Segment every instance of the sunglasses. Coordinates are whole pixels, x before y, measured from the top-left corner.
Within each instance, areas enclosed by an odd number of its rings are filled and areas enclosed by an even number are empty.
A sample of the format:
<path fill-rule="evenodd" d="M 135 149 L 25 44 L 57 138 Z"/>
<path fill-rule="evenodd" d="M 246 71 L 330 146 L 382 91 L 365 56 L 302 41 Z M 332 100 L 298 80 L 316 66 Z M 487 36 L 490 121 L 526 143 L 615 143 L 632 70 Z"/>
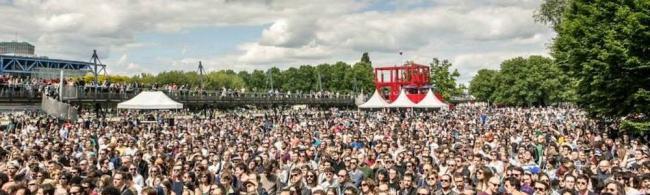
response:
<path fill-rule="evenodd" d="M 541 187 L 543 188 L 537 187 L 535 187 L 535 190 L 538 191 L 545 191 L 545 188 Z"/>

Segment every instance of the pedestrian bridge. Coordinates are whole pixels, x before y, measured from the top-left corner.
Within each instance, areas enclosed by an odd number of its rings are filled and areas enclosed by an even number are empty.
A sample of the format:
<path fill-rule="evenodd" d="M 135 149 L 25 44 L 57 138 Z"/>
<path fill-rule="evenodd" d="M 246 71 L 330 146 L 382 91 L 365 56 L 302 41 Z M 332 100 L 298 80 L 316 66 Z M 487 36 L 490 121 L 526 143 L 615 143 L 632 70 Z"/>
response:
<path fill-rule="evenodd" d="M 262 93 L 244 93 L 225 95 L 192 93 L 172 93 L 166 92 L 167 95 L 174 100 L 182 103 L 188 107 L 206 106 L 213 107 L 227 107 L 253 105 L 254 106 L 279 106 L 302 105 L 329 107 L 350 107 L 355 106 L 353 96 L 330 96 L 320 97 L 309 95 L 270 94 Z M 64 102 L 68 102 L 72 104 L 92 104 L 115 105 L 120 102 L 126 101 L 139 93 L 134 92 L 128 93 L 100 92 L 81 92 L 70 97 L 64 97 Z M 3 91 L 0 95 L 0 104 L 39 104 L 41 101 L 42 94 L 30 91 L 13 91 L 9 92 Z"/>

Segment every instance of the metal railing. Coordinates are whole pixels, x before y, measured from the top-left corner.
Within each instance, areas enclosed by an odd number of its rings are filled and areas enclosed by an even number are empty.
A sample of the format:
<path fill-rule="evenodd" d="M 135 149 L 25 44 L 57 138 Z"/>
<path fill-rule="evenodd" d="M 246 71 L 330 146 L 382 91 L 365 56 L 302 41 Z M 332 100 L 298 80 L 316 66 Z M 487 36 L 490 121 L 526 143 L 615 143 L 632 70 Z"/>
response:
<path fill-rule="evenodd" d="M 181 90 L 173 91 L 161 90 L 171 98 L 177 101 L 187 103 L 209 103 L 213 102 L 218 103 L 253 104 L 331 104 L 354 105 L 354 98 L 352 95 L 326 95 L 308 94 L 266 93 L 250 92 L 246 93 L 215 91 L 197 91 Z M 75 102 L 99 101 L 110 102 L 119 102 L 127 100 L 133 97 L 146 89 L 136 89 L 119 92 L 109 89 L 104 88 L 82 87 L 76 87 L 75 98 L 68 98 L 64 100 Z M 9 100 L 40 100 L 42 93 L 44 89 L 38 87 L 0 86 L 0 99 Z M 51 88 L 47 90 L 57 90 Z"/>

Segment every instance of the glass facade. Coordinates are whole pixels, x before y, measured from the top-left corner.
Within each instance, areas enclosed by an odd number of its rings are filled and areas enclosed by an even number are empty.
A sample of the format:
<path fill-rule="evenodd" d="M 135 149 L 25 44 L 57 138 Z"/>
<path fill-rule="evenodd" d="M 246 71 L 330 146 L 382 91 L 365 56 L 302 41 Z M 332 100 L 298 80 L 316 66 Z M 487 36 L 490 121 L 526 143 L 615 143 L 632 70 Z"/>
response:
<path fill-rule="evenodd" d="M 25 56 L 34 56 L 34 52 L 35 48 L 34 46 L 26 42 L 0 42 L 0 54 L 7 54 Z"/>

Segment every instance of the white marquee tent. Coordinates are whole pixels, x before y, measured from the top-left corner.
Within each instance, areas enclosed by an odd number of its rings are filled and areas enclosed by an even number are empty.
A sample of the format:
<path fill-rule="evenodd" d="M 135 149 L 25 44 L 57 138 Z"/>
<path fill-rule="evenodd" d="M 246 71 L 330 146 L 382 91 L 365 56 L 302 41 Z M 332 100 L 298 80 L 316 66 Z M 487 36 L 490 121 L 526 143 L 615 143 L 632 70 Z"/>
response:
<path fill-rule="evenodd" d="M 183 109 L 183 104 L 177 102 L 167 96 L 167 95 L 160 91 L 146 91 L 139 94 L 131 99 L 124 102 L 119 103 L 117 107 L 119 109 Z"/>
<path fill-rule="evenodd" d="M 447 104 L 443 102 L 435 96 L 431 89 L 430 89 L 422 100 L 417 104 L 413 107 L 420 108 L 437 108 L 446 109 L 449 107 L 448 104 Z"/>
<path fill-rule="evenodd" d="M 357 107 L 361 108 L 383 108 L 388 106 L 388 104 L 381 96 L 380 94 L 376 89 L 374 93 L 369 100 L 362 104 Z"/>
<path fill-rule="evenodd" d="M 407 96 L 405 91 L 402 89 L 400 92 L 400 93 L 397 98 L 393 102 L 388 105 L 388 107 L 395 108 L 405 108 L 403 107 L 409 108 L 414 107 L 416 104 L 411 101 Z"/>

